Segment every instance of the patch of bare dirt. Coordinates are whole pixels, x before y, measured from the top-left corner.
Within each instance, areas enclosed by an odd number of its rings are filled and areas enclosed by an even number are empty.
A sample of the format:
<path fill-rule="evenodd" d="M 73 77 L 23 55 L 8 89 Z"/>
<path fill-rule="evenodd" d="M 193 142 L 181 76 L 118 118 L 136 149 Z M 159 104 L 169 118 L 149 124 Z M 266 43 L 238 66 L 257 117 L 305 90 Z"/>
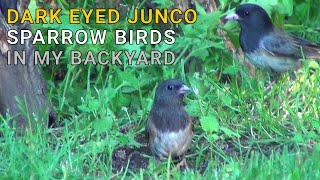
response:
<path fill-rule="evenodd" d="M 114 169 L 115 169 L 119 172 L 123 171 L 128 165 L 128 169 L 134 171 L 141 169 L 146 169 L 148 165 L 149 161 L 148 157 L 146 156 L 151 156 L 151 152 L 147 144 L 146 137 L 142 134 L 140 134 L 140 135 L 136 137 L 136 141 L 139 142 L 142 146 L 137 148 L 127 147 L 122 147 L 115 150 L 113 154 L 113 160 L 112 164 Z"/>

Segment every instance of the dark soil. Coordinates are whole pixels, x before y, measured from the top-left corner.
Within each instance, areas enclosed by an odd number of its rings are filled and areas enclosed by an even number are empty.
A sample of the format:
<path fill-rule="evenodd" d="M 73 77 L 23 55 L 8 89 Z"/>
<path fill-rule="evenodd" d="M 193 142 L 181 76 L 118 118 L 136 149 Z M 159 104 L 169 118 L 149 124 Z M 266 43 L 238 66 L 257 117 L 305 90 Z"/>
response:
<path fill-rule="evenodd" d="M 152 155 L 150 150 L 148 146 L 147 147 L 147 142 L 145 136 L 142 134 L 137 137 L 136 136 L 136 141 L 142 145 L 141 147 L 137 148 L 127 147 L 123 147 L 115 150 L 113 154 L 113 160 L 112 165 L 113 163 L 113 168 L 117 170 L 119 172 L 123 171 L 128 165 L 128 169 L 134 171 L 141 169 L 146 169 L 148 165 L 150 159 L 146 156 L 150 156 Z M 128 164 L 129 161 L 129 166 Z"/>
<path fill-rule="evenodd" d="M 121 172 L 125 170 L 128 165 L 128 169 L 135 172 L 140 170 L 141 169 L 147 169 L 147 168 L 149 164 L 149 159 L 154 157 L 153 156 L 147 142 L 147 141 L 144 135 L 145 134 L 141 134 L 134 139 L 138 142 L 143 146 L 137 148 L 131 147 L 124 147 L 116 149 L 113 154 L 113 160 L 112 165 L 113 163 L 113 169 L 116 169 L 117 172 Z M 195 159 L 193 158 L 187 158 L 188 167 L 192 169 L 194 168 L 194 164 Z M 176 164 L 180 162 L 182 160 L 179 158 L 174 158 L 173 161 Z M 186 154 L 192 154 L 191 150 L 188 150 Z M 207 165 L 208 164 L 205 164 L 201 166 L 205 169 Z M 186 167 L 182 167 L 183 170 Z M 128 164 L 129 161 L 129 166 Z"/>
<path fill-rule="evenodd" d="M 150 148 L 148 147 L 148 143 L 144 135 L 145 134 L 140 134 L 134 139 L 138 142 L 143 146 L 137 148 L 131 147 L 124 147 L 116 149 L 113 154 L 113 160 L 112 165 L 113 163 L 113 168 L 117 171 L 113 173 L 122 172 L 126 169 L 128 165 L 128 169 L 134 172 L 136 172 L 140 170 L 141 169 L 147 169 L 147 168 L 149 164 L 149 159 L 153 157 Z M 188 157 L 188 155 L 196 153 L 189 149 L 186 153 L 187 157 L 186 158 L 188 166 L 188 168 L 193 169 L 195 168 L 196 155 L 191 157 Z M 209 159 L 204 158 L 206 162 L 201 162 L 200 165 L 200 172 L 204 172 L 204 171 L 207 167 Z M 176 164 L 177 164 L 182 161 L 181 160 L 180 158 L 176 158 L 172 160 Z M 209 150 L 206 150 L 205 155 L 209 153 Z M 182 170 L 186 168 L 182 167 Z"/>

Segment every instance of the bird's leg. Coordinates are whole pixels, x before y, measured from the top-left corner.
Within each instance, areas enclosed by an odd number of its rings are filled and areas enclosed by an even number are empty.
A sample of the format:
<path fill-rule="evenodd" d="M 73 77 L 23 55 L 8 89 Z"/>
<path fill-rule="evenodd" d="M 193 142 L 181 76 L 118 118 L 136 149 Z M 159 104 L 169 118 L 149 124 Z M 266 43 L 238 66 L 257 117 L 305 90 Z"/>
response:
<path fill-rule="evenodd" d="M 156 156 L 155 161 L 156 159 L 156 163 L 157 165 L 161 164 L 161 160 L 160 157 Z"/>
<path fill-rule="evenodd" d="M 290 82 L 287 89 L 286 88 L 285 94 L 288 95 L 288 98 L 291 98 L 291 93 L 294 88 L 295 84 L 295 83 L 299 83 L 299 79 L 297 79 L 297 74 L 295 74 L 299 72 L 292 72 L 290 73 L 289 74 L 290 78 Z"/>
<path fill-rule="evenodd" d="M 281 76 L 280 74 L 273 73 L 272 75 L 271 73 L 270 80 L 271 82 L 270 83 L 266 88 L 266 92 L 272 91 L 271 90 L 273 86 L 274 86 L 277 81 L 280 81 L 278 80 L 282 77 Z"/>
<path fill-rule="evenodd" d="M 266 87 L 265 91 L 267 92 L 271 91 L 272 88 L 276 82 L 274 79 L 273 81 L 271 81 L 269 85 Z"/>
<path fill-rule="evenodd" d="M 289 74 L 290 80 L 291 82 L 295 81 L 297 76 L 296 73 L 297 72 L 290 72 Z"/>
<path fill-rule="evenodd" d="M 182 155 L 182 159 L 181 162 L 178 163 L 176 167 L 179 169 L 184 166 L 186 169 L 189 169 L 188 165 L 186 161 L 185 155 Z"/>

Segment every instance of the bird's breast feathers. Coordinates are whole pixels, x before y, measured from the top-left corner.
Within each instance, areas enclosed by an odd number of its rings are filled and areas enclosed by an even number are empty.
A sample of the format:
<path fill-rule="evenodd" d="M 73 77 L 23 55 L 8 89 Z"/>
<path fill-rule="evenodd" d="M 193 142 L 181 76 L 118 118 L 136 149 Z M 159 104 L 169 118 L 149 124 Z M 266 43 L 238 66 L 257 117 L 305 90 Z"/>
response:
<path fill-rule="evenodd" d="M 153 145 L 152 145 L 155 152 L 158 156 L 164 158 L 164 157 L 168 157 L 170 153 L 173 156 L 179 156 L 183 154 L 189 147 L 191 143 L 193 135 L 192 130 L 191 123 L 187 128 L 179 130 L 180 131 L 165 131 L 167 132 L 157 131 L 155 134 L 154 138 Z"/>

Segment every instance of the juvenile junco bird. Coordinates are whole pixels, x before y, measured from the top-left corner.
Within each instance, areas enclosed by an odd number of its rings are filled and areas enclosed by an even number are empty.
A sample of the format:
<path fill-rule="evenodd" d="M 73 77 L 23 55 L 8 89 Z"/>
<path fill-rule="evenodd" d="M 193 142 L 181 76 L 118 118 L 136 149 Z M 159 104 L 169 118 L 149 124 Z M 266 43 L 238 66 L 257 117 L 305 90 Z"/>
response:
<path fill-rule="evenodd" d="M 174 79 L 170 79 L 164 81 L 160 83 L 156 90 L 153 106 L 149 115 L 146 127 L 146 134 L 149 139 L 149 145 L 153 154 L 162 159 L 167 158 L 171 153 L 171 157 L 177 157 L 182 156 L 182 161 L 178 164 L 187 166 L 184 154 L 190 146 L 192 140 L 193 134 L 193 126 L 192 119 L 185 110 L 183 104 L 183 98 L 185 94 L 191 91 L 181 80 Z"/>
<path fill-rule="evenodd" d="M 270 71 L 277 74 L 293 71 L 297 69 L 301 64 L 301 59 L 320 59 L 320 45 L 308 41 L 303 39 L 291 36 L 274 27 L 270 18 L 263 8 L 254 4 L 244 4 L 237 7 L 234 13 L 228 15 L 224 19 L 238 21 L 241 29 L 240 36 L 240 45 L 243 51 L 248 58 L 256 67 L 268 69 Z"/>

